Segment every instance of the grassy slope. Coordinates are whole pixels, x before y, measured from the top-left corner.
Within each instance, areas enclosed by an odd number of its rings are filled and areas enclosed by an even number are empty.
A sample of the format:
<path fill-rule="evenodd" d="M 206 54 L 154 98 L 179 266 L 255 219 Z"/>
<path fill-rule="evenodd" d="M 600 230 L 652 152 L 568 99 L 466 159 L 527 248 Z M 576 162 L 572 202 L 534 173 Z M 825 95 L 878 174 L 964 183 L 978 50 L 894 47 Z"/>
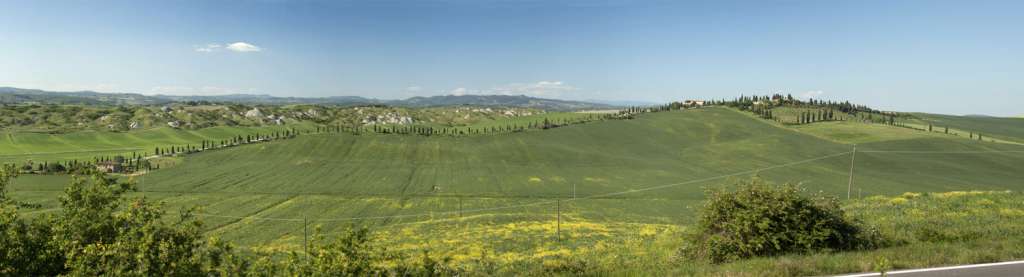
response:
<path fill-rule="evenodd" d="M 189 158 L 182 167 L 152 174 L 153 187 L 169 190 L 236 192 L 321 193 L 354 195 L 412 196 L 457 195 L 516 197 L 540 197 L 567 196 L 574 182 L 589 195 L 708 177 L 846 151 L 845 147 L 756 122 L 729 110 L 710 109 L 704 110 L 646 115 L 642 120 L 614 121 L 521 134 L 457 138 L 437 137 L 335 134 L 303 137 L 290 142 L 259 145 L 241 149 L 206 153 Z M 667 194 L 663 192 L 632 195 L 628 197 L 686 199 L 699 199 L 700 189 L 685 186 Z M 766 151 L 788 154 L 784 155 L 760 155 Z M 182 172 L 197 178 L 180 178 Z M 746 156 L 751 159 L 721 158 Z"/>
<path fill-rule="evenodd" d="M 283 130 L 287 128 L 302 128 L 295 125 L 286 126 L 258 127 L 215 127 L 196 130 L 185 130 L 163 127 L 127 132 L 116 132 L 86 131 L 63 134 L 29 133 L 0 133 L 0 162 L 22 163 L 27 160 L 42 161 L 61 161 L 73 159 L 90 159 L 95 156 L 116 155 L 134 152 L 152 153 L 155 147 L 182 146 L 188 144 L 197 145 L 203 140 L 217 140 L 228 139 L 237 135 L 245 135 Z"/>
<path fill-rule="evenodd" d="M 1024 143 L 1024 118 L 981 117 L 959 116 L 948 115 L 928 114 L 921 113 L 915 115 L 921 118 L 924 124 L 930 123 L 934 125 L 937 131 L 942 130 L 941 128 L 947 126 L 953 129 L 965 130 L 963 132 L 968 132 L 981 133 L 985 136 L 993 137 L 1001 139 Z"/>
<path fill-rule="evenodd" d="M 465 258 L 479 254 L 479 249 L 489 249 L 511 260 L 541 257 L 563 248 L 552 244 L 555 205 L 548 200 L 571 197 L 573 183 L 579 197 L 702 179 L 848 151 L 850 142 L 858 142 L 861 149 L 946 150 L 1023 149 L 1016 146 L 934 136 L 911 130 L 881 126 L 872 127 L 864 134 L 846 134 L 828 139 L 829 134 L 856 131 L 863 126 L 801 125 L 795 132 L 732 110 L 713 108 L 642 115 L 636 120 L 598 122 L 538 132 L 460 138 L 380 135 L 333 134 L 304 136 L 294 140 L 247 146 L 189 156 L 181 166 L 150 173 L 139 185 L 146 197 L 165 200 L 171 208 L 202 205 L 209 214 L 279 218 L 310 218 L 331 234 L 354 224 L 374 226 L 402 249 L 415 249 L 427 243 Z M 702 186 L 723 183 L 720 179 L 616 196 L 562 203 L 564 235 L 571 238 L 560 245 L 578 251 L 601 251 L 601 245 L 644 235 L 671 233 L 692 219 L 692 212 L 702 197 Z M 1024 159 L 1024 154 L 947 155 L 859 153 L 857 157 L 857 186 L 865 195 L 898 194 L 907 191 L 946 191 L 960 189 L 1020 189 L 1024 173 L 1011 167 Z M 301 242 L 301 222 L 206 217 L 211 232 L 253 247 L 295 249 Z M 811 163 L 761 172 L 762 176 L 778 182 L 792 181 L 839 195 L 845 195 L 850 156 L 840 156 Z M 49 209 L 56 204 L 44 186 L 19 182 L 15 196 L 41 201 Z M 315 221 L 316 219 L 422 214 L 394 219 L 368 219 L 337 221 Z M 521 208 L 467 212 L 460 219 L 457 211 L 540 203 Z"/>

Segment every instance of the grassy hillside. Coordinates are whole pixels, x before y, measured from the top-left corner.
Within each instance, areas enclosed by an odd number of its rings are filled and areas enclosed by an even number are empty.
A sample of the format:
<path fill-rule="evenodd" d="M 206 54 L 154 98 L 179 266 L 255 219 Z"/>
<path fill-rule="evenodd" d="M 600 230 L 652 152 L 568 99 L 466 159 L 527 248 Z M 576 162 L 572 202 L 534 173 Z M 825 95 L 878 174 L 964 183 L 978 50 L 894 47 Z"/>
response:
<path fill-rule="evenodd" d="M 151 174 L 152 186 L 170 190 L 229 192 L 325 193 L 352 195 L 426 196 L 455 195 L 518 197 L 543 197 L 568 196 L 573 183 L 590 195 L 709 177 L 847 151 L 847 147 L 771 126 L 726 109 L 707 109 L 645 115 L 642 119 L 604 122 L 550 130 L 492 137 L 437 137 L 333 134 L 301 137 L 293 142 L 268 144 L 228 151 L 206 153 L 188 158 L 180 168 Z M 699 198 L 700 187 L 672 188 L 678 193 L 640 193 L 629 197 L 684 199 Z M 843 164 L 842 159 L 814 165 Z M 182 171 L 195 178 L 180 178 Z M 764 156 L 765 152 L 786 154 Z"/>
<path fill-rule="evenodd" d="M 253 127 L 216 127 L 193 130 L 186 130 L 164 127 L 126 132 L 85 131 L 62 134 L 34 133 L 26 132 L 0 133 L 0 162 L 11 163 L 24 163 L 27 159 L 39 162 L 46 161 L 61 161 L 75 159 L 86 160 L 96 156 L 113 155 L 119 155 L 135 152 L 152 154 L 155 147 L 166 147 L 172 145 L 198 144 L 203 140 L 219 140 L 226 139 L 239 135 L 243 136 L 252 134 L 286 130 L 288 128 L 302 128 L 306 125 L 287 125 L 283 126 Z"/>
<path fill-rule="evenodd" d="M 937 131 L 946 126 L 955 129 L 964 130 L 961 132 L 969 132 L 980 133 L 985 136 L 1022 143 L 1024 143 L 1024 118 L 983 117 L 969 116 L 955 116 L 949 115 L 927 114 L 922 113 L 920 114 L 914 114 L 925 124 L 930 123 L 934 125 Z"/>
<path fill-rule="evenodd" d="M 771 109 L 773 117 L 779 122 L 787 124 L 800 124 L 800 118 L 804 113 L 808 113 L 816 117 L 821 112 L 828 112 L 829 108 L 817 107 L 781 106 L 783 107 L 775 107 Z M 854 116 L 833 110 L 834 120 L 844 120 L 848 118 L 856 118 Z"/>
<path fill-rule="evenodd" d="M 402 249 L 415 249 L 438 238 L 448 238 L 455 255 L 477 255 L 480 249 L 493 249 L 492 255 L 518 252 L 521 258 L 550 255 L 560 249 L 590 249 L 639 234 L 655 235 L 678 231 L 679 225 L 691 222 L 693 211 L 703 197 L 703 187 L 722 183 L 728 178 L 744 178 L 759 171 L 760 176 L 778 182 L 801 182 L 809 188 L 846 196 L 851 143 L 858 144 L 855 195 L 897 195 L 906 191 L 995 190 L 1020 190 L 1024 173 L 1012 166 L 1024 162 L 1024 152 L 996 153 L 987 152 L 946 154 L 867 152 L 888 150 L 913 151 L 969 151 L 1024 150 L 1021 146 L 966 140 L 874 124 L 866 129 L 845 123 L 804 125 L 789 129 L 730 109 L 710 108 L 645 114 L 633 120 L 603 121 L 541 131 L 491 136 L 449 137 L 331 134 L 309 135 L 286 141 L 245 146 L 187 156 L 181 165 L 138 177 L 140 195 L 165 201 L 171 208 L 201 205 L 209 233 L 219 235 L 253 249 L 299 249 L 304 218 L 333 234 L 354 224 L 370 226 L 387 235 Z M 17 197 L 43 204 L 42 211 L 55 206 L 52 192 L 60 187 L 53 180 L 37 183 L 19 181 L 14 190 Z M 555 243 L 555 210 L 562 210 L 563 242 Z M 462 236 L 463 244 L 449 234 L 476 233 Z"/>

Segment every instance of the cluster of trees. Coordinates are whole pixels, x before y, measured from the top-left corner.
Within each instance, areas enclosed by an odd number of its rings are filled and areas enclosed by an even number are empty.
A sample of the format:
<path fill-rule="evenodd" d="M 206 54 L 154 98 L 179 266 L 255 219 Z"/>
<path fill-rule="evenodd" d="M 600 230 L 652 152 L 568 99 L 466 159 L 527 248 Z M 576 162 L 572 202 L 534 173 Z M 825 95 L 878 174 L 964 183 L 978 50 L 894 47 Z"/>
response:
<path fill-rule="evenodd" d="M 736 108 L 743 110 L 753 110 L 755 105 L 758 106 L 769 109 L 775 106 L 781 106 L 787 104 L 795 104 L 800 102 L 792 98 L 792 96 L 788 96 L 788 98 L 784 98 L 780 95 L 776 94 L 771 96 L 748 96 L 742 95 L 731 100 L 722 99 L 718 100 L 711 100 L 706 103 L 708 105 L 724 106 Z"/>
<path fill-rule="evenodd" d="M 701 107 L 696 104 L 689 104 L 682 102 L 675 101 L 668 104 L 642 107 L 634 106 L 628 107 L 625 109 L 621 110 L 616 114 L 609 117 L 611 119 L 632 119 L 635 115 L 643 113 L 649 113 L 671 111 Z M 714 105 L 715 101 L 706 101 L 704 105 Z"/>
<path fill-rule="evenodd" d="M 768 107 L 790 106 L 797 107 L 815 107 L 836 110 L 843 113 L 853 114 L 858 113 L 882 113 L 864 105 L 859 105 L 853 104 L 848 101 L 838 102 L 839 101 L 821 100 L 811 98 L 805 101 L 795 98 L 791 95 L 772 94 L 760 96 L 756 95 L 748 96 L 742 95 L 736 98 L 729 100 L 724 99 L 716 100 L 710 100 L 708 104 L 712 105 L 727 106 L 747 110 L 756 105 L 764 105 Z"/>
<path fill-rule="evenodd" d="M 688 108 L 693 108 L 696 106 L 688 105 L 682 102 L 675 101 L 670 103 L 662 105 L 650 106 L 643 107 L 635 106 L 628 107 L 625 109 L 619 111 L 618 115 L 630 115 L 643 113 L 662 112 L 667 111 L 680 110 Z"/>
<path fill-rule="evenodd" d="M 346 133 L 359 134 L 368 132 L 382 134 L 416 135 L 427 136 L 456 136 L 513 133 L 518 132 L 522 132 L 531 129 L 548 129 L 597 121 L 625 118 L 615 114 L 593 114 L 585 117 L 549 119 L 549 117 L 539 121 L 534 121 L 523 123 L 509 123 L 504 125 L 480 127 L 443 127 L 408 125 L 399 125 L 395 124 L 389 125 L 374 125 L 354 127 L 346 126 L 320 126 L 316 127 L 316 133 Z"/>
<path fill-rule="evenodd" d="M 176 218 L 168 217 L 161 204 L 142 198 L 129 198 L 127 194 L 135 190 L 135 186 L 93 171 L 83 176 L 76 176 L 59 197 L 60 211 L 33 218 L 25 218 L 17 211 L 33 205 L 16 201 L 7 195 L 7 188 L 17 175 L 17 169 L 9 164 L 0 169 L 0 276 L 344 276 L 417 275 L 428 276 L 448 274 L 450 270 L 443 259 L 434 259 L 425 253 L 419 263 L 405 263 L 407 257 L 379 246 L 366 229 L 356 229 L 336 238 L 314 235 L 306 253 L 288 252 L 286 258 L 272 258 L 276 253 L 243 254 L 232 245 L 214 237 L 204 237 L 202 230 L 203 223 L 195 218 L 192 210 L 182 211 Z"/>
<path fill-rule="evenodd" d="M 45 174 L 60 173 L 77 172 L 86 167 L 94 167 L 94 165 L 87 163 L 80 163 L 76 160 L 61 162 L 46 162 L 46 161 L 39 163 L 29 160 L 24 163 L 20 168 L 20 172 L 31 174 Z"/>
<path fill-rule="evenodd" d="M 809 111 L 803 111 L 798 118 L 799 124 L 807 124 L 816 122 L 829 121 L 833 121 L 837 120 L 833 110 L 829 109 L 830 110 L 818 110 L 817 112 Z"/>
<path fill-rule="evenodd" d="M 749 111 L 762 118 L 766 119 L 779 120 L 772 110 L 777 107 L 787 107 L 817 110 L 815 111 L 802 111 L 797 117 L 795 124 L 805 124 L 824 121 L 844 120 L 848 117 L 841 115 L 861 115 L 871 117 L 875 115 L 882 117 L 885 113 L 866 106 L 853 104 L 848 101 L 838 102 L 840 101 L 820 100 L 811 98 L 806 100 L 795 99 L 792 95 L 773 94 L 764 96 L 754 95 L 749 96 L 743 95 L 730 100 L 722 99 L 708 101 L 708 105 L 726 106 Z"/>
<path fill-rule="evenodd" d="M 96 169 L 98 165 L 107 165 L 116 169 L 112 171 L 129 173 L 139 171 L 143 169 L 150 170 L 154 169 L 148 160 L 144 157 L 145 153 L 140 154 L 136 152 L 132 152 L 131 156 L 127 157 L 122 155 L 110 156 L 101 156 L 93 157 L 91 161 L 80 161 L 76 159 L 54 162 L 45 162 L 37 163 L 30 160 L 21 166 L 19 172 L 29 174 L 75 174 L 85 172 Z"/>
<path fill-rule="evenodd" d="M 758 116 L 759 117 L 763 119 L 773 120 L 776 119 L 771 108 L 768 108 L 761 105 L 755 105 L 757 106 L 752 106 L 752 112 Z"/>
<path fill-rule="evenodd" d="M 619 114 L 636 114 L 640 113 L 651 112 L 651 108 L 647 107 L 643 107 L 631 106 L 619 111 Z"/>
<path fill-rule="evenodd" d="M 140 171 L 143 169 L 149 170 L 153 169 L 151 164 L 145 157 L 145 153 L 140 154 L 133 152 L 131 157 L 129 158 L 119 155 L 111 157 L 94 157 L 94 164 L 99 165 L 107 165 L 111 167 L 111 171 L 129 173 Z"/>

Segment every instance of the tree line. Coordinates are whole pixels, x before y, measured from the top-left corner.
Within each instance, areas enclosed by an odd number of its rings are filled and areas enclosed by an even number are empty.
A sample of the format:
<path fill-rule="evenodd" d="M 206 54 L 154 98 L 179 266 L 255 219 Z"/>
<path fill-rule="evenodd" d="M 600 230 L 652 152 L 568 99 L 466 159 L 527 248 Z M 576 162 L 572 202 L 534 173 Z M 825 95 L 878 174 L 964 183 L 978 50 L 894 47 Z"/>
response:
<path fill-rule="evenodd" d="M 606 120 L 626 118 L 620 114 L 591 114 L 585 117 L 561 118 L 552 119 L 547 117 L 533 121 L 525 122 L 508 123 L 501 125 L 473 127 L 460 127 L 450 126 L 446 127 L 411 125 L 400 125 L 396 124 L 384 125 L 377 124 L 357 126 L 345 126 L 341 125 L 325 126 L 316 126 L 315 133 L 348 133 L 358 135 L 366 133 L 403 135 L 438 136 L 457 136 L 503 134 L 522 132 L 530 130 L 542 130 Z"/>
<path fill-rule="evenodd" d="M 761 96 L 754 95 L 748 96 L 742 95 L 730 100 L 721 99 L 708 101 L 708 105 L 714 105 L 730 107 L 750 112 L 762 119 L 773 120 L 785 124 L 795 124 L 800 125 L 820 122 L 835 121 L 857 120 L 864 123 L 882 124 L 897 127 L 930 132 L 938 132 L 932 123 L 928 123 L 927 127 L 917 127 L 911 124 L 907 123 L 907 119 L 913 119 L 913 116 L 909 114 L 876 110 L 864 105 L 853 104 L 848 101 L 834 101 L 813 99 L 803 100 L 795 98 L 791 95 L 773 94 Z M 786 107 L 795 108 L 797 113 L 792 121 L 783 120 L 781 116 L 777 116 L 774 111 L 777 107 Z M 969 132 L 969 139 L 984 140 L 980 133 Z M 951 133 L 948 126 L 942 128 L 941 133 L 959 136 L 961 134 Z"/>
<path fill-rule="evenodd" d="M 39 162 L 29 160 L 17 168 L 22 174 L 78 174 L 98 169 L 110 173 L 125 173 L 129 174 L 144 171 L 160 170 L 160 165 L 149 161 L 149 152 L 133 152 L 129 155 L 95 156 L 90 160 L 82 160 L 74 159 L 53 162 L 49 161 Z M 203 140 L 198 144 L 173 145 L 161 147 L 154 147 L 152 155 L 164 157 L 165 156 L 185 155 L 199 152 L 231 147 L 247 144 L 274 141 L 272 140 L 290 139 L 295 137 L 301 132 L 293 129 L 264 133 L 257 133 L 244 136 L 240 135 L 227 139 L 215 141 L 211 140 Z"/>

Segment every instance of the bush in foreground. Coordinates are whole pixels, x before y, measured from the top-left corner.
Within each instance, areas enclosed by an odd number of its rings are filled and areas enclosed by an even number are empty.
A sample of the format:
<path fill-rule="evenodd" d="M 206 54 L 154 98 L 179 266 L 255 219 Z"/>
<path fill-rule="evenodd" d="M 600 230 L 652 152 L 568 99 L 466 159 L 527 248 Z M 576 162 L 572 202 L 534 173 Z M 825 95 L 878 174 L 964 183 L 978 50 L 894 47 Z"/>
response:
<path fill-rule="evenodd" d="M 860 226 L 844 214 L 836 198 L 817 194 L 809 195 L 798 185 L 787 184 L 776 186 L 755 177 L 750 181 L 740 181 L 735 190 L 715 189 L 709 190 L 695 232 L 690 235 L 682 251 L 687 257 L 719 263 L 754 257 L 823 251 L 859 250 L 876 248 L 882 243 L 876 230 Z"/>
<path fill-rule="evenodd" d="M 230 245 L 216 238 L 206 238 L 202 232 L 202 224 L 192 216 L 190 211 L 183 211 L 177 219 L 166 218 L 162 206 L 142 198 L 128 199 L 126 194 L 134 190 L 133 186 L 95 171 L 86 177 L 76 177 L 60 197 L 61 211 L 53 215 L 32 219 L 21 218 L 17 212 L 18 207 L 25 205 L 9 198 L 6 194 L 6 188 L 18 172 L 11 166 L 0 167 L 0 276 L 320 276 L 380 276 L 403 275 L 430 276 L 448 273 L 447 260 L 435 260 L 425 253 L 421 263 L 401 263 L 405 257 L 376 245 L 365 229 L 358 229 L 332 240 L 316 235 L 309 254 L 291 253 L 287 259 L 278 260 L 262 255 L 254 257 L 241 254 Z"/>

